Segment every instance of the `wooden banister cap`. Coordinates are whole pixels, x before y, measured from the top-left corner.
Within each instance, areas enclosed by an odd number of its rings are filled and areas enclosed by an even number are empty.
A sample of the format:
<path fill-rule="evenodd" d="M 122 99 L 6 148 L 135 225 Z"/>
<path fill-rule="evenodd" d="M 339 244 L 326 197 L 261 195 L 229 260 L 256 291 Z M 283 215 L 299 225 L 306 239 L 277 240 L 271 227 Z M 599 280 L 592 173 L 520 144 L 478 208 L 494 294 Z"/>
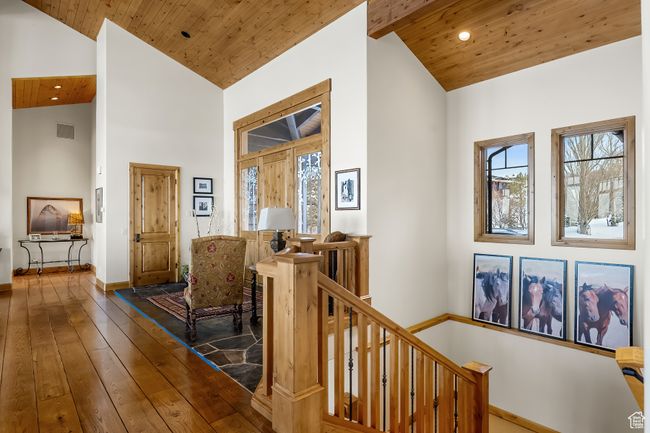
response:
<path fill-rule="evenodd" d="M 368 239 L 372 238 L 372 235 L 353 234 L 348 234 L 347 236 L 351 238 L 355 238 Z"/>
<path fill-rule="evenodd" d="M 315 242 L 316 240 L 316 238 L 310 237 L 292 237 L 288 239 L 288 241 L 295 242 Z"/>
<path fill-rule="evenodd" d="M 639 347 L 632 346 L 630 347 L 623 347 L 616 349 L 616 361 L 620 364 L 633 364 L 638 365 L 642 367 L 644 362 L 644 353 L 643 348 Z"/>
<path fill-rule="evenodd" d="M 319 262 L 322 257 L 318 255 L 311 254 L 305 253 L 288 253 L 290 254 L 276 255 L 275 257 L 276 261 L 280 263 L 290 263 L 297 264 L 302 263 Z"/>
<path fill-rule="evenodd" d="M 473 372 L 481 374 L 485 374 L 489 372 L 494 367 L 474 361 L 472 361 L 467 363 L 462 367 Z"/>

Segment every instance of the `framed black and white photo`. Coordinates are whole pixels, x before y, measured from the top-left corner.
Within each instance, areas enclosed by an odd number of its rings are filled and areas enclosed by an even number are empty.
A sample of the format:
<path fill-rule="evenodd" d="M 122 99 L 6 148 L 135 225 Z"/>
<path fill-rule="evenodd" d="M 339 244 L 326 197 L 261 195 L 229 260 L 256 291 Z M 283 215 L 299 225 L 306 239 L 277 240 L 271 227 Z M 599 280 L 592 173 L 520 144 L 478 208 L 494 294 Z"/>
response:
<path fill-rule="evenodd" d="M 522 331 L 563 340 L 566 339 L 566 290 L 567 260 L 521 257 L 519 270 L 520 274 L 519 301 L 519 329 Z"/>
<path fill-rule="evenodd" d="M 511 310 L 512 266 L 512 256 L 481 254 L 474 254 L 473 312 L 472 319 L 508 328 L 511 326 Z"/>
<path fill-rule="evenodd" d="M 577 261 L 575 267 L 575 333 L 574 338 L 576 343 L 613 351 L 620 347 L 632 346 L 632 334 L 634 266 L 630 265 L 588 262 Z"/>
<path fill-rule="evenodd" d="M 194 196 L 193 208 L 197 217 L 205 217 L 210 216 L 214 205 L 214 198 L 211 196 Z"/>
<path fill-rule="evenodd" d="M 354 169 L 335 171 L 335 210 L 360 210 L 360 168 Z"/>
<path fill-rule="evenodd" d="M 193 177 L 193 189 L 194 194 L 213 194 L 213 178 L 209 178 Z"/>

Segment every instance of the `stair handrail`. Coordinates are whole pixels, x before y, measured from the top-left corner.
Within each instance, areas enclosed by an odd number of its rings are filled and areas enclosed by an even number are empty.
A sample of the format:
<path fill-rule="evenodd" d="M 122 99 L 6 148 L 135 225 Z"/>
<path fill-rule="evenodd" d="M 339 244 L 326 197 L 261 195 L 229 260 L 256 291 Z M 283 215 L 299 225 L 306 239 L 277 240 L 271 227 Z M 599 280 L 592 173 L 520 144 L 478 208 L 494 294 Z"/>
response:
<path fill-rule="evenodd" d="M 630 346 L 632 347 L 621 347 L 616 350 L 616 361 L 641 410 L 644 408 L 644 378 L 643 374 L 644 362 L 644 351 L 642 347 Z"/>
<path fill-rule="evenodd" d="M 322 273 L 318 273 L 318 286 L 331 296 L 340 300 L 350 305 L 358 312 L 362 313 L 369 318 L 389 330 L 395 335 L 428 356 L 433 360 L 469 382 L 475 384 L 476 380 L 474 376 L 433 348 L 419 338 L 367 303 L 352 294 L 343 287 Z"/>

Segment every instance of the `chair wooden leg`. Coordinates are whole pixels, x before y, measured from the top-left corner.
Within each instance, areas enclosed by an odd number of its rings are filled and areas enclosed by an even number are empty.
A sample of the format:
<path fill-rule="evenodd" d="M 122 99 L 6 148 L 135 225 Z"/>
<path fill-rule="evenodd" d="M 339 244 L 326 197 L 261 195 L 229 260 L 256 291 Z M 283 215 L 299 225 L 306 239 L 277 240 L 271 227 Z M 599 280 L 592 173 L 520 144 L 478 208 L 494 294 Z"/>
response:
<path fill-rule="evenodd" d="M 236 304 L 235 306 L 234 304 L 233 315 L 233 320 L 234 326 L 236 330 L 241 331 L 243 328 L 243 304 Z"/>
<path fill-rule="evenodd" d="M 196 323 L 196 316 L 194 312 L 185 301 L 186 309 L 186 335 L 190 341 L 194 342 L 197 336 Z"/>

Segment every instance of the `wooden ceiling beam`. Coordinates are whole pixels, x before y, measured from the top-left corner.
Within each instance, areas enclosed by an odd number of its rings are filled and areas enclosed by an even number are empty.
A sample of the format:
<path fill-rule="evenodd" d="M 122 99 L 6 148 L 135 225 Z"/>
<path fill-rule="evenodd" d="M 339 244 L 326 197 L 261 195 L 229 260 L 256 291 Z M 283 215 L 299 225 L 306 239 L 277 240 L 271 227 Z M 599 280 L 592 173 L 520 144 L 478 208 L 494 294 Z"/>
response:
<path fill-rule="evenodd" d="M 367 19 L 367 23 L 368 27 L 367 32 L 370 37 L 377 39 L 389 33 L 397 30 L 414 22 L 421 17 L 434 13 L 443 9 L 458 1 L 458 0 L 368 0 Z"/>

